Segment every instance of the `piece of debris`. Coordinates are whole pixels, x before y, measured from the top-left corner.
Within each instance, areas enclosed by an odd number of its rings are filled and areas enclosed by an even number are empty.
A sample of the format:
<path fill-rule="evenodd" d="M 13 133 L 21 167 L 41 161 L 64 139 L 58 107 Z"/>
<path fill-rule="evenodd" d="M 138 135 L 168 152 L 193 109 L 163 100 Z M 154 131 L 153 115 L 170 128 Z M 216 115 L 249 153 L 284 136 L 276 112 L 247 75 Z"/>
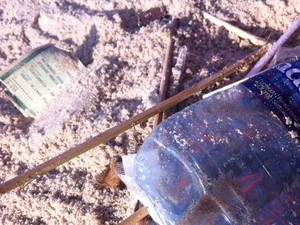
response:
<path fill-rule="evenodd" d="M 138 20 L 138 26 L 145 26 L 152 22 L 156 20 L 160 20 L 167 16 L 167 11 L 165 7 L 155 7 L 143 12 L 142 11 L 138 12 L 137 18 Z"/>
<path fill-rule="evenodd" d="M 168 85 L 170 77 L 172 73 L 172 63 L 174 48 L 175 41 L 174 36 L 176 35 L 176 31 L 178 27 L 179 23 L 179 19 L 174 18 L 172 21 L 169 28 L 170 32 L 170 36 L 169 41 L 166 52 L 163 69 L 162 75 L 159 92 L 159 102 L 161 102 L 166 99 L 168 90 Z M 156 127 L 162 120 L 163 116 L 163 112 L 161 112 L 156 115 L 155 116 L 153 122 L 153 127 Z"/>
<path fill-rule="evenodd" d="M 16 63 L 0 74 L 0 80 L 6 87 L 4 95 L 7 98 L 21 111 L 24 116 L 35 118 L 61 90 L 70 80 L 86 67 L 78 60 L 74 58 L 66 51 L 59 49 L 52 45 L 48 44 L 34 49 Z"/>
<path fill-rule="evenodd" d="M 108 166 L 110 167 L 107 168 L 98 175 L 97 180 L 98 187 L 99 189 L 108 188 L 124 188 L 124 185 L 120 178 L 119 178 L 117 170 L 117 163 L 118 162 L 114 161 Z"/>
<path fill-rule="evenodd" d="M 203 14 L 204 18 L 208 19 L 208 20 L 217 25 L 222 26 L 228 30 L 229 31 L 234 33 L 240 37 L 244 39 L 248 39 L 255 45 L 262 46 L 266 44 L 266 41 L 263 39 L 247 32 L 229 23 L 215 17 L 206 12 L 203 12 Z"/>
<path fill-rule="evenodd" d="M 120 223 L 119 225 L 136 225 L 137 223 L 148 215 L 148 212 L 147 207 L 143 207 L 141 208 L 130 216 Z"/>
<path fill-rule="evenodd" d="M 279 49 L 291 36 L 299 27 L 300 25 L 300 17 L 298 17 L 291 25 L 282 35 L 271 47 L 269 50 L 257 63 L 247 75 L 247 77 L 251 77 L 253 76 L 262 70 L 262 69 L 271 59 Z"/>

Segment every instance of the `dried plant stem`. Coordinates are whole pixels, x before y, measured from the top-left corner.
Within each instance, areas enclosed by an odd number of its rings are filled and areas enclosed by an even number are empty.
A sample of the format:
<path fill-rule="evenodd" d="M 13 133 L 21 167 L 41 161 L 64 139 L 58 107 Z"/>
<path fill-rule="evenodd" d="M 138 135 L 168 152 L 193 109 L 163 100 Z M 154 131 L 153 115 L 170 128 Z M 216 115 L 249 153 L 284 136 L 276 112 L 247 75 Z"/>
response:
<path fill-rule="evenodd" d="M 224 26 L 227 30 L 234 33 L 240 37 L 244 39 L 248 39 L 249 40 L 255 45 L 262 46 L 266 44 L 266 41 L 263 39 L 247 32 L 237 27 L 232 25 L 229 23 L 215 17 L 206 12 L 203 12 L 203 16 L 210 21 L 215 24 L 220 26 Z"/>
<path fill-rule="evenodd" d="M 12 179 L 0 184 L 0 193 L 5 193 L 17 187 L 19 187 L 36 178 L 40 175 L 44 174 L 48 172 L 95 147 L 113 138 L 140 123 L 148 119 L 156 114 L 165 110 L 175 105 L 196 93 L 203 90 L 218 81 L 231 74 L 242 66 L 249 64 L 259 59 L 268 49 L 266 46 L 261 48 L 257 51 L 249 55 L 230 66 L 225 68 L 221 71 L 203 80 L 184 91 L 181 92 L 174 96 L 173 96 L 162 102 L 122 123 L 101 133 L 74 147 L 66 151 L 55 157 L 48 160 L 28 171 Z"/>
<path fill-rule="evenodd" d="M 127 218 L 123 221 L 127 221 L 130 222 L 131 220 L 135 221 L 135 224 L 133 225 L 146 225 L 148 221 L 147 215 L 148 217 L 148 210 L 146 215 L 146 212 L 144 216 L 144 217 L 139 216 L 140 215 L 135 214 L 135 212 L 139 211 L 141 208 L 145 208 L 142 203 L 138 200 L 136 204 L 134 213 Z M 139 218 L 138 219 L 136 218 L 138 215 Z M 133 215 L 134 214 L 136 215 Z"/>
<path fill-rule="evenodd" d="M 299 27 L 300 25 L 300 18 L 299 16 L 283 34 L 272 46 L 268 52 L 262 57 L 247 75 L 247 77 L 251 77 L 253 76 L 262 70 L 262 69 L 271 59 L 279 49 L 291 36 Z"/>
<path fill-rule="evenodd" d="M 134 225 L 140 221 L 141 220 L 148 215 L 148 211 L 147 207 L 143 207 L 141 208 L 134 213 L 119 224 L 120 225 Z"/>
<path fill-rule="evenodd" d="M 171 75 L 172 71 L 172 61 L 174 49 L 175 39 L 174 41 L 174 36 L 175 36 L 179 21 L 178 19 L 173 19 L 171 24 L 170 31 L 170 36 L 168 45 L 164 61 L 163 71 L 160 85 L 159 96 L 159 102 L 161 102 L 166 99 L 167 96 L 169 79 Z M 160 112 L 154 116 L 153 123 L 153 127 L 156 127 L 162 120 L 163 116 L 163 112 Z"/>
<path fill-rule="evenodd" d="M 170 28 L 169 27 L 170 35 L 169 40 L 164 60 L 164 64 L 163 69 L 160 85 L 159 94 L 159 102 L 161 102 L 167 98 L 167 94 L 169 86 L 169 80 L 171 76 L 172 72 L 172 62 L 174 49 L 175 41 L 174 36 L 176 35 L 176 31 L 178 27 L 179 20 L 175 18 L 175 19 L 172 20 Z M 139 214 L 134 213 L 125 220 L 123 221 L 128 221 L 128 224 L 141 225 L 145 225 L 147 221 L 146 218 L 141 218 Z M 159 112 L 161 113 L 156 114 L 153 119 L 153 129 L 155 128 L 162 122 L 163 118 L 163 112 Z M 142 205 L 139 200 L 136 204 L 136 211 L 140 210 Z M 149 214 L 145 214 L 145 217 L 148 215 Z M 131 222 L 134 221 L 136 222 Z"/>

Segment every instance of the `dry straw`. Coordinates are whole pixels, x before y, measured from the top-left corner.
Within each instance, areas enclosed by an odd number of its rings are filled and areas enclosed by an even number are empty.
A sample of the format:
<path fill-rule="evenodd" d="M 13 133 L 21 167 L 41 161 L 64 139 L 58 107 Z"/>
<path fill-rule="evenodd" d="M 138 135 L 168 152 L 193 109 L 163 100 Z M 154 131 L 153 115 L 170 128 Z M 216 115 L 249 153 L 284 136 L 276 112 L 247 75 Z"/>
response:
<path fill-rule="evenodd" d="M 242 66 L 249 65 L 253 62 L 256 61 L 265 54 L 269 47 L 264 46 L 257 51 L 236 62 L 232 65 L 211 76 L 170 98 L 135 116 L 104 132 L 99 134 L 76 146 L 71 148 L 57 156 L 48 160 L 37 166 L 12 179 L 2 183 L 0 186 L 0 193 L 5 193 L 17 187 L 24 185 L 39 176 L 48 172 L 93 148 L 115 137 L 136 125 L 173 106 L 193 95 L 203 90 L 209 86 L 212 85 L 238 70 Z"/>

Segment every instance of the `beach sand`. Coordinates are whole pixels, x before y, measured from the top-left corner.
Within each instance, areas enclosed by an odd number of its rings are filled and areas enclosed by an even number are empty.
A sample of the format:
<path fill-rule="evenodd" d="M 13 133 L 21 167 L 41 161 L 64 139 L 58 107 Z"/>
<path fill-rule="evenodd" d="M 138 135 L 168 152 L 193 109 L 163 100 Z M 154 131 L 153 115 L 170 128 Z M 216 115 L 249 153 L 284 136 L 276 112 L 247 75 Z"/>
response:
<path fill-rule="evenodd" d="M 259 48 L 248 41 L 243 39 L 221 27 L 215 25 L 203 18 L 202 12 L 205 11 L 238 27 L 271 42 L 275 41 L 300 14 L 300 4 L 298 0 L 263 0 L 257 1 L 243 0 L 205 0 L 201 1 L 183 0 L 124 1 L 98 0 L 93 1 L 77 0 L 30 0 L 2 0 L 0 6 L 0 72 L 34 48 L 49 43 L 74 54 L 87 68 L 68 89 L 56 103 L 64 106 L 68 109 L 59 114 L 57 108 L 49 107 L 35 120 L 25 118 L 10 101 L 0 96 L 0 182 L 6 181 L 39 164 L 132 117 L 156 104 L 159 98 L 159 87 L 163 66 L 163 62 L 169 38 L 167 28 L 172 16 L 181 19 L 175 44 L 174 64 L 180 47 L 186 46 L 188 51 L 185 67 L 178 91 L 184 90 Z M 0 196 L 0 224 L 117 224 L 132 214 L 137 200 L 126 189 L 100 189 L 97 178 L 115 158 L 127 154 L 136 153 L 143 142 L 152 129 L 152 118 L 124 133 L 68 162 L 22 187 Z M 293 47 L 300 43 L 300 29 L 284 46 Z M 178 105 L 180 109 L 200 99 L 201 93 Z M 219 83 L 205 91 L 208 92 L 223 85 Z M 6 88 L 1 83 L 0 92 Z M 171 86 L 178 83 L 175 78 Z"/>

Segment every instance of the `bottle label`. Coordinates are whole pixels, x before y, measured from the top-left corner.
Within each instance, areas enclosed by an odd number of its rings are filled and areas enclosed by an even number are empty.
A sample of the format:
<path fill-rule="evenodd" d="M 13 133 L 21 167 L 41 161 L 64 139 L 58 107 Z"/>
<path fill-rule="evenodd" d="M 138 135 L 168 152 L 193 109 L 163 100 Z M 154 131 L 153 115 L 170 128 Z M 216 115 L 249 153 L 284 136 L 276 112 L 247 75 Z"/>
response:
<path fill-rule="evenodd" d="M 287 126 L 292 135 L 296 137 L 300 137 L 300 69 L 300 60 L 297 61 L 285 62 L 261 73 L 247 80 L 242 83 L 244 85 L 258 96 L 258 97 L 273 113 L 277 115 L 280 120 Z"/>

